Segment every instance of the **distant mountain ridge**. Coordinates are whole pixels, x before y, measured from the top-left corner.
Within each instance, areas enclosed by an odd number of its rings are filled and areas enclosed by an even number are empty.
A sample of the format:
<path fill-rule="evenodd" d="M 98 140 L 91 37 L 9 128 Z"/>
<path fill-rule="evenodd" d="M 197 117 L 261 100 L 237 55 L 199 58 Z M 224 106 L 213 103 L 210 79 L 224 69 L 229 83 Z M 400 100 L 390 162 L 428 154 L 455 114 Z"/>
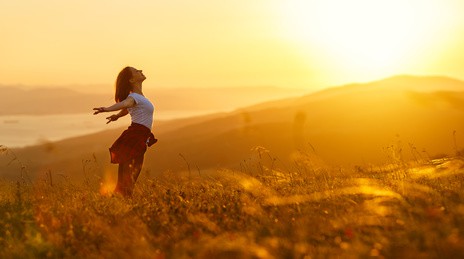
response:
<path fill-rule="evenodd" d="M 335 93 L 339 94 L 343 93 L 361 91 L 376 91 L 380 90 L 397 91 L 416 91 L 420 92 L 443 91 L 464 91 L 464 82 L 453 78 L 442 76 L 421 76 L 399 75 L 372 82 L 364 83 L 358 83 L 350 84 L 329 88 L 315 93 L 315 95 L 322 96 Z"/>
<path fill-rule="evenodd" d="M 354 83 L 332 87 L 299 97 L 295 97 L 256 104 L 245 108 L 248 109 L 261 109 L 268 106 L 284 106 L 297 103 L 302 104 L 309 101 L 314 101 L 334 97 L 338 95 L 353 94 L 360 92 L 377 91 L 391 91 L 414 92 L 424 92 L 426 93 L 442 91 L 455 91 L 457 92 L 464 91 L 464 81 L 444 76 L 422 76 L 398 75 L 376 81 L 364 83 Z"/>
<path fill-rule="evenodd" d="M 363 84 L 352 84 L 298 97 L 263 103 L 239 109 L 232 112 L 155 124 L 154 133 L 160 141 L 146 153 L 145 168 L 155 175 L 167 171 L 175 172 L 188 170 L 187 164 L 191 170 L 213 170 L 223 167 L 239 169 L 253 156 L 253 149 L 258 146 L 264 148 L 283 165 L 291 167 L 297 159 L 310 163 L 315 157 L 331 165 L 353 166 L 359 164 L 399 163 L 413 159 L 417 161 L 444 155 L 455 155 L 464 149 L 464 82 L 442 77 L 432 77 L 429 82 L 426 77 L 395 77 L 387 79 Z M 108 148 L 123 129 L 119 129 L 66 140 L 47 145 L 31 147 L 15 150 L 17 156 L 29 162 L 29 168 L 34 171 L 47 169 L 59 172 L 66 172 L 74 176 L 82 174 L 82 161 L 93 157 L 102 164 L 103 170 L 115 171 L 108 161 Z M 0 171 L 6 170 L 2 166 L 8 162 L 0 162 Z"/>
<path fill-rule="evenodd" d="M 145 95 L 155 102 L 155 106 L 160 109 L 166 111 L 184 111 L 188 110 L 211 111 L 221 111 L 230 110 L 273 99 L 279 99 L 283 97 L 303 95 L 309 91 L 302 89 L 292 89 L 273 87 L 255 87 L 219 88 L 215 89 L 209 88 L 157 88 L 153 89 L 148 87 L 144 91 Z M 80 92 L 65 88 L 46 88 L 24 89 L 17 87 L 11 87 L 1 86 L 0 90 L 7 98 L 2 102 L 0 102 L 0 115 L 30 114 L 28 115 L 53 114 L 82 113 L 90 112 L 93 107 L 102 106 L 108 106 L 114 103 L 113 93 L 104 94 L 98 93 L 93 94 Z"/>
<path fill-rule="evenodd" d="M 26 114 L 30 115 L 53 114 L 80 113 L 91 110 L 92 105 L 103 102 L 109 102 L 109 97 L 101 94 L 91 94 L 81 93 L 70 89 L 62 88 L 45 88 L 25 89 L 13 87 L 2 87 L 0 90 L 6 97 L 4 101 L 0 102 L 0 115 L 9 115 Z"/>

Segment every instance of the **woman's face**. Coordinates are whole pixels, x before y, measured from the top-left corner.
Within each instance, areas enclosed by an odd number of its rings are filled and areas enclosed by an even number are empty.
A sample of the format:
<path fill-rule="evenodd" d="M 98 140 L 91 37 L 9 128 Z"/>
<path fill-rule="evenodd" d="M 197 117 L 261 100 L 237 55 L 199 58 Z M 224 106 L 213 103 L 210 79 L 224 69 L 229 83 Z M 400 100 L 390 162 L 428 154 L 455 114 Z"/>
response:
<path fill-rule="evenodd" d="M 134 82 L 143 82 L 146 78 L 144 74 L 143 75 L 142 70 L 138 70 L 135 68 L 131 67 L 132 76 L 131 81 Z"/>

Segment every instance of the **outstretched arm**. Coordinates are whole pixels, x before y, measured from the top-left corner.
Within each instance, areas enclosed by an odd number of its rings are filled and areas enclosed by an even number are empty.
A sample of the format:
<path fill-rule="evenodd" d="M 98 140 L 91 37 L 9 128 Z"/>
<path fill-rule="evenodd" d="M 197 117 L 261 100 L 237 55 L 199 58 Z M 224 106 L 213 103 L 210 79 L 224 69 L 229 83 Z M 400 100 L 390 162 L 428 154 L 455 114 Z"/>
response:
<path fill-rule="evenodd" d="M 128 114 L 128 112 L 127 108 L 123 108 L 118 114 L 115 114 L 108 117 L 105 119 L 108 119 L 107 124 L 113 121 L 115 121 L 119 119 L 119 118 L 124 116 Z"/>
<path fill-rule="evenodd" d="M 98 113 L 115 111 L 120 110 L 125 108 L 126 109 L 134 106 L 135 104 L 135 100 L 130 96 L 129 95 L 126 99 L 111 106 L 107 107 L 100 107 L 92 109 L 95 110 L 94 115 L 98 114 Z"/>

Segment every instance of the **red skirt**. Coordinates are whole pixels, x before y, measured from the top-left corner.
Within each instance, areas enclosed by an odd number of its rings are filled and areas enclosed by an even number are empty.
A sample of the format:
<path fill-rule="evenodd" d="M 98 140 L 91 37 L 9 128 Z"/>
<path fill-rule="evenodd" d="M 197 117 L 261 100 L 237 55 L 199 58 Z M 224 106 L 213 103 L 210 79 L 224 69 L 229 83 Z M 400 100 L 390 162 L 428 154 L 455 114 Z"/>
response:
<path fill-rule="evenodd" d="M 126 162 L 138 156 L 142 155 L 146 152 L 147 146 L 150 146 L 157 142 L 157 140 L 151 132 L 149 128 L 140 124 L 132 123 L 127 130 L 125 130 L 117 140 L 113 144 L 109 149 L 111 158 L 111 163 L 117 164 Z"/>

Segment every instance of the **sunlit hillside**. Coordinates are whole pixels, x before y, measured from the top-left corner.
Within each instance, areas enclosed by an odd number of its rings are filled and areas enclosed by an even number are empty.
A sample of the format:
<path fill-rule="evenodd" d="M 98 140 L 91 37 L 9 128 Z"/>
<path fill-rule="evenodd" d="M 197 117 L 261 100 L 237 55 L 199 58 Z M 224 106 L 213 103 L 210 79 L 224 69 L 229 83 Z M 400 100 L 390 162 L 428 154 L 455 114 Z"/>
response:
<path fill-rule="evenodd" d="M 19 149 L 0 147 L 0 258 L 66 257 L 121 258 L 358 258 L 370 257 L 391 258 L 410 258 L 417 255 L 426 258 L 460 258 L 464 256 L 463 217 L 464 133 L 464 83 L 448 78 L 402 76 L 365 84 L 351 84 L 304 96 L 259 104 L 229 112 L 172 121 L 156 122 L 154 132 L 160 141 L 146 153 L 144 167 L 133 197 L 129 199 L 111 195 L 117 176 L 117 167 L 109 163 L 108 148 L 123 129 L 112 130 L 81 137 Z"/>
<path fill-rule="evenodd" d="M 285 166 L 264 148 L 256 148 L 249 155 L 241 170 L 219 169 L 209 173 L 193 171 L 181 174 L 168 171 L 156 177 L 149 177 L 145 172 L 138 183 L 133 198 L 127 199 L 117 196 L 108 196 L 105 179 L 88 174 L 86 167 L 80 171 L 87 176 L 76 184 L 56 172 L 44 172 L 34 183 L 25 173 L 15 181 L 0 181 L 0 257 L 5 258 L 262 258 L 416 258 L 462 258 L 464 254 L 463 218 L 464 214 L 463 198 L 464 161 L 460 158 L 428 160 L 416 165 L 406 165 L 400 162 L 381 167 L 336 168 L 317 163 L 314 156 L 306 155 L 292 165 Z M 98 162 L 94 160 L 84 165 L 98 167 Z"/>
<path fill-rule="evenodd" d="M 160 141 L 146 153 L 145 168 L 155 175 L 168 171 L 185 171 L 189 167 L 199 171 L 224 167 L 237 169 L 249 155 L 251 149 L 257 146 L 263 146 L 282 160 L 291 163 L 296 154 L 303 152 L 316 155 L 327 164 L 345 166 L 359 166 L 412 160 L 417 161 L 459 153 L 464 147 L 464 107 L 464 83 L 449 78 L 429 77 L 396 77 L 365 84 L 356 84 L 339 87 L 301 97 L 276 101 L 237 110 L 233 112 L 156 124 L 154 131 Z M 26 162 L 33 171 L 50 169 L 73 177 L 82 174 L 83 161 L 96 158 L 105 170 L 110 172 L 116 170 L 108 164 L 108 148 L 123 129 L 120 129 L 38 146 L 15 150 L 16 156 Z"/>

